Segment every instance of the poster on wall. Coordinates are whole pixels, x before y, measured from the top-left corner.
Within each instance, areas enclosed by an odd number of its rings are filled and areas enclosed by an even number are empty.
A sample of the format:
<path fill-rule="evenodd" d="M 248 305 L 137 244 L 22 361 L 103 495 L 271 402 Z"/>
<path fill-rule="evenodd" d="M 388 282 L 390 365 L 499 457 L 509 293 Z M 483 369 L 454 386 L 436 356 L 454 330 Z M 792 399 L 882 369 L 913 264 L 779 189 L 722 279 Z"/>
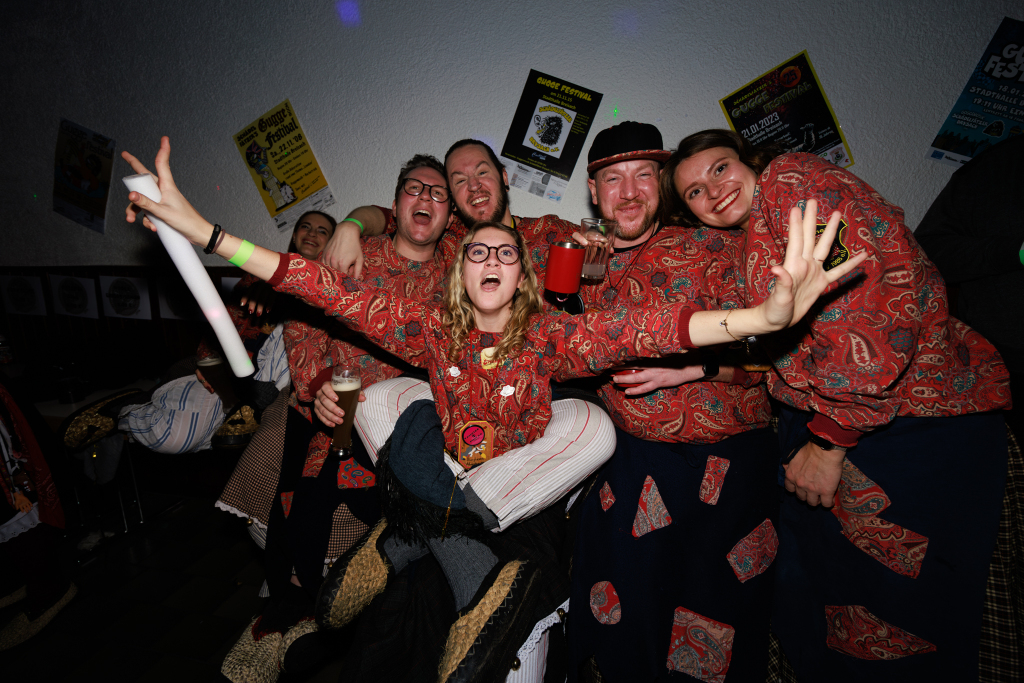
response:
<path fill-rule="evenodd" d="M 556 202 L 560 201 L 583 148 L 590 128 L 602 98 L 602 94 L 531 69 L 500 155 L 508 173 L 510 186 Z"/>
<path fill-rule="evenodd" d="M 334 204 L 334 198 L 289 100 L 286 100 L 251 123 L 233 137 L 235 142 L 262 199 L 270 215 L 281 232 L 292 230 L 294 223 L 301 214 L 310 210 L 322 210 Z"/>
<path fill-rule="evenodd" d="M 34 276 L 2 276 L 0 281 L 3 291 L 5 310 L 10 314 L 45 316 L 47 314 L 41 279 Z"/>
<path fill-rule="evenodd" d="M 720 104 L 730 127 L 755 146 L 771 142 L 781 144 L 790 152 L 804 152 L 818 155 L 842 167 L 851 167 L 854 162 L 849 146 L 805 50 L 720 100 Z"/>
<path fill-rule="evenodd" d="M 131 318 L 143 320 L 152 320 L 149 289 L 147 280 L 133 277 L 100 276 L 100 285 L 104 314 L 111 317 Z"/>
<path fill-rule="evenodd" d="M 48 276 L 51 286 L 55 312 L 62 315 L 91 318 L 99 318 L 95 284 L 95 280 L 70 276 L 49 274 Z"/>
<path fill-rule="evenodd" d="M 90 229 L 103 234 L 105 229 L 105 215 L 113 163 L 114 140 L 89 130 L 70 121 L 61 119 L 56 145 L 53 207 L 54 211 Z"/>
<path fill-rule="evenodd" d="M 1003 20 L 975 68 L 963 90 L 930 147 L 929 155 L 932 159 L 959 167 L 989 147 L 1007 138 L 1024 132 L 1024 22 L 1007 18 Z"/>

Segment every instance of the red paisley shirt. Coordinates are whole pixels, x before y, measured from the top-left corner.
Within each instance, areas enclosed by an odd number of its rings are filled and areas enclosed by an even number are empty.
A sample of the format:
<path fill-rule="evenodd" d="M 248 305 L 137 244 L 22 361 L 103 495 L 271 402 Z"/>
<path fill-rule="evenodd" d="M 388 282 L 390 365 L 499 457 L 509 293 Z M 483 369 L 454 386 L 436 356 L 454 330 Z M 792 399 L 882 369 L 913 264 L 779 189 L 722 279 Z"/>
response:
<path fill-rule="evenodd" d="M 838 263 L 859 250 L 868 250 L 868 260 L 793 328 L 764 337 L 762 343 L 775 365 L 769 380 L 770 394 L 793 407 L 818 413 L 811 423 L 812 430 L 842 445 L 853 445 L 861 434 L 901 416 L 945 416 L 993 410 L 1009 406 L 1008 375 L 1002 360 L 990 343 L 965 324 L 949 316 L 945 284 L 937 269 L 926 257 L 903 222 L 903 212 L 854 175 L 812 154 L 785 154 L 773 160 L 761 175 L 755 190 L 745 250 L 746 306 L 755 306 L 767 299 L 773 279 L 769 268 L 783 261 L 789 212 L 795 204 L 811 199 L 818 200 L 818 226 L 824 226 L 834 209 L 843 213 L 845 224 L 834 243 L 828 262 Z"/>
<path fill-rule="evenodd" d="M 447 360 L 449 337 L 438 306 L 381 294 L 323 265 L 292 254 L 284 255 L 270 283 L 279 291 L 292 294 L 342 319 L 380 346 L 427 370 L 449 449 L 456 449 L 458 431 L 467 421 L 484 420 L 493 426 L 497 454 L 532 442 L 541 436 L 551 416 L 550 378 L 562 380 L 589 374 L 598 374 L 604 369 L 639 357 L 675 353 L 690 346 L 688 328 L 693 310 L 681 303 L 654 309 L 621 308 L 610 312 L 592 311 L 582 318 L 558 313 L 533 316 L 523 351 L 488 369 L 482 362 L 482 351 L 497 345 L 501 335 L 474 331 L 458 362 Z"/>
<path fill-rule="evenodd" d="M 610 311 L 622 306 L 649 307 L 679 302 L 698 309 L 736 308 L 738 303 L 736 263 L 740 261 L 743 239 L 742 231 L 722 231 L 705 228 L 663 227 L 643 245 L 614 254 L 610 259 L 607 276 L 593 285 L 585 285 L 580 289 L 589 310 L 593 305 Z M 628 396 L 609 380 L 600 387 L 599 392 L 617 426 L 637 437 L 652 441 L 708 444 L 717 442 L 729 436 L 767 426 L 771 412 L 761 372 L 744 377 L 742 385 L 717 382 L 692 382 L 676 387 L 665 388 L 639 396 Z"/>
<path fill-rule="evenodd" d="M 409 366 L 406 362 L 370 343 L 361 335 L 332 319 L 322 316 L 323 321 L 315 324 L 300 322 L 286 325 L 285 339 L 295 396 L 299 402 L 312 402 L 321 385 L 330 379 L 331 367 L 342 363 L 357 364 L 360 368 L 363 387 L 398 376 Z M 363 240 L 363 281 L 371 288 L 390 292 L 397 296 L 418 301 L 441 304 L 446 266 L 439 250 L 431 261 L 421 262 L 410 260 L 398 254 L 390 237 L 382 235 Z"/>
<path fill-rule="evenodd" d="M 573 232 L 579 230 L 580 226 L 550 214 L 537 218 L 526 218 L 513 216 L 514 227 L 521 233 L 530 251 L 530 255 L 535 267 L 539 283 L 539 288 L 543 290 L 545 269 L 550 245 L 557 242 L 570 239 Z M 438 243 L 437 249 L 446 265 L 450 264 L 460 243 L 468 230 L 457 215 L 451 225 Z M 387 232 L 394 232 L 396 225 L 391 211 L 383 207 L 376 207 L 383 213 L 387 222 Z"/>

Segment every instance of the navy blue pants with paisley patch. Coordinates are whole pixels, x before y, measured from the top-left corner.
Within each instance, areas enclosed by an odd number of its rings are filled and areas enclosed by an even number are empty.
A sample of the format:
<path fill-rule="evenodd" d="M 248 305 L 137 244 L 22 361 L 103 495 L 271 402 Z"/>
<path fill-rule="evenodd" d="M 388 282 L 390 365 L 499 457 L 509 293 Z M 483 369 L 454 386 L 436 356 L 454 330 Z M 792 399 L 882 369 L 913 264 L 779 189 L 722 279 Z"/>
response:
<path fill-rule="evenodd" d="M 843 535 L 841 521 L 828 509 L 807 506 L 790 493 L 784 496 L 780 518 L 773 627 L 800 681 L 977 681 L 979 640 L 986 582 L 999 522 L 1007 464 L 1007 443 L 1003 415 L 990 413 L 952 417 L 900 418 L 862 438 L 846 457 L 871 482 L 878 486 L 891 503 L 876 515 L 886 525 L 893 524 L 928 539 L 917 577 L 894 571 L 876 557 L 898 566 L 900 529 L 894 544 L 891 528 L 869 533 L 861 545 L 876 554 L 871 556 Z M 785 408 L 780 419 L 781 450 L 786 453 L 806 442 L 806 425 L 812 414 Z"/>
<path fill-rule="evenodd" d="M 645 441 L 617 429 L 618 446 L 584 503 L 574 551 L 569 621 L 569 681 L 578 681 L 580 667 L 593 657 L 604 680 L 612 683 L 663 680 L 691 680 L 686 672 L 704 680 L 765 681 L 775 550 L 758 541 L 746 544 L 747 552 L 734 552 L 743 539 L 776 523 L 780 496 L 775 477 L 779 455 L 777 438 L 768 428 L 748 432 L 712 445 L 673 444 Z M 716 502 L 710 505 L 716 485 L 704 484 L 709 455 L 729 460 Z M 772 526 L 767 541 L 776 540 Z M 737 571 L 748 579 L 741 583 Z"/>

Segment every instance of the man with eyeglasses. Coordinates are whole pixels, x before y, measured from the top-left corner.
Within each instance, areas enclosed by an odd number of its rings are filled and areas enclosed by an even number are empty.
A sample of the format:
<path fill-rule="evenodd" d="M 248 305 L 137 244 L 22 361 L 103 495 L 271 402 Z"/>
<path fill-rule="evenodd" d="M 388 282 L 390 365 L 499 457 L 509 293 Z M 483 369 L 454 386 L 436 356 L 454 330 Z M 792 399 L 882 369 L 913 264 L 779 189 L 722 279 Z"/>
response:
<path fill-rule="evenodd" d="M 353 436 L 353 459 L 325 469 L 332 431 L 311 418 L 315 399 L 338 400 L 330 382 L 332 367 L 343 363 L 360 367 L 362 387 L 406 374 L 419 375 L 423 373 L 317 311 L 312 316 L 286 323 L 284 337 L 294 389 L 290 401 L 298 412 L 289 411 L 277 489 L 271 508 L 267 539 L 267 576 L 272 599 L 257 628 L 247 629 L 224 661 L 223 672 L 232 681 L 251 680 L 247 672 L 272 671 L 275 678 L 279 664 L 291 673 L 313 666 L 327 655 L 321 636 L 310 619 L 325 561 L 342 555 L 379 517 L 376 492 L 371 461 L 359 439 Z M 434 156 L 420 154 L 407 161 L 399 175 L 391 208 L 398 227 L 393 235 L 373 237 L 365 241 L 364 281 L 371 286 L 413 300 L 441 303 L 446 263 L 435 246 L 453 219 L 443 167 Z M 232 480 L 263 481 L 268 461 L 261 455 L 241 460 Z M 274 643 L 273 633 L 290 634 L 283 645 L 272 652 L 258 643 Z M 289 660 L 288 651 L 298 653 Z"/>
<path fill-rule="evenodd" d="M 578 229 L 577 225 L 549 214 L 538 218 L 525 218 L 512 215 L 509 199 L 507 173 L 491 148 L 481 140 L 465 139 L 452 144 L 445 156 L 445 168 L 448 185 L 455 207 L 456 219 L 439 245 L 449 263 L 467 228 L 480 221 L 496 221 L 518 229 L 528 244 L 541 287 L 544 281 L 544 270 L 550 245 L 567 238 Z M 360 252 L 359 236 L 377 235 L 395 228 L 395 219 L 384 207 L 364 206 L 356 209 L 341 223 L 321 256 L 321 261 L 358 279 L 362 271 L 365 255 Z"/>

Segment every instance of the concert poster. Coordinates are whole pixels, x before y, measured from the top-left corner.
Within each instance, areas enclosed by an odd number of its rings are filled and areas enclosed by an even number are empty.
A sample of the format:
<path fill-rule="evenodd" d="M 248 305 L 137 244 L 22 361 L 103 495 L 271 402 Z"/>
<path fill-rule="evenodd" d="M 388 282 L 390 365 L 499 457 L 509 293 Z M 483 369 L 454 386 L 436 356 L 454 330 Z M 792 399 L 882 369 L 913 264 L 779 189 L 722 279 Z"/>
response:
<path fill-rule="evenodd" d="M 585 144 L 588 133 L 603 96 L 595 91 L 531 69 L 515 112 L 501 152 L 511 186 L 556 202 L 560 201 Z"/>
<path fill-rule="evenodd" d="M 1024 22 L 1005 17 L 974 69 L 960 95 L 931 145 L 928 157 L 951 165 L 960 166 L 992 145 L 1024 131 Z"/>
<path fill-rule="evenodd" d="M 114 140 L 85 128 L 65 119 L 61 119 L 56 146 L 54 174 L 53 211 L 103 235 L 105 230 L 105 215 L 110 186 L 115 145 Z"/>
<path fill-rule="evenodd" d="M 720 104 L 730 127 L 756 146 L 770 142 L 784 145 L 787 152 L 804 152 L 818 155 L 842 167 L 850 167 L 855 163 L 841 128 L 805 50 L 720 100 Z"/>
<path fill-rule="evenodd" d="M 286 100 L 249 124 L 234 136 L 235 143 L 249 170 L 250 175 L 268 212 L 281 232 L 291 231 L 299 216 L 309 210 L 321 210 L 336 203 L 290 101 Z"/>

